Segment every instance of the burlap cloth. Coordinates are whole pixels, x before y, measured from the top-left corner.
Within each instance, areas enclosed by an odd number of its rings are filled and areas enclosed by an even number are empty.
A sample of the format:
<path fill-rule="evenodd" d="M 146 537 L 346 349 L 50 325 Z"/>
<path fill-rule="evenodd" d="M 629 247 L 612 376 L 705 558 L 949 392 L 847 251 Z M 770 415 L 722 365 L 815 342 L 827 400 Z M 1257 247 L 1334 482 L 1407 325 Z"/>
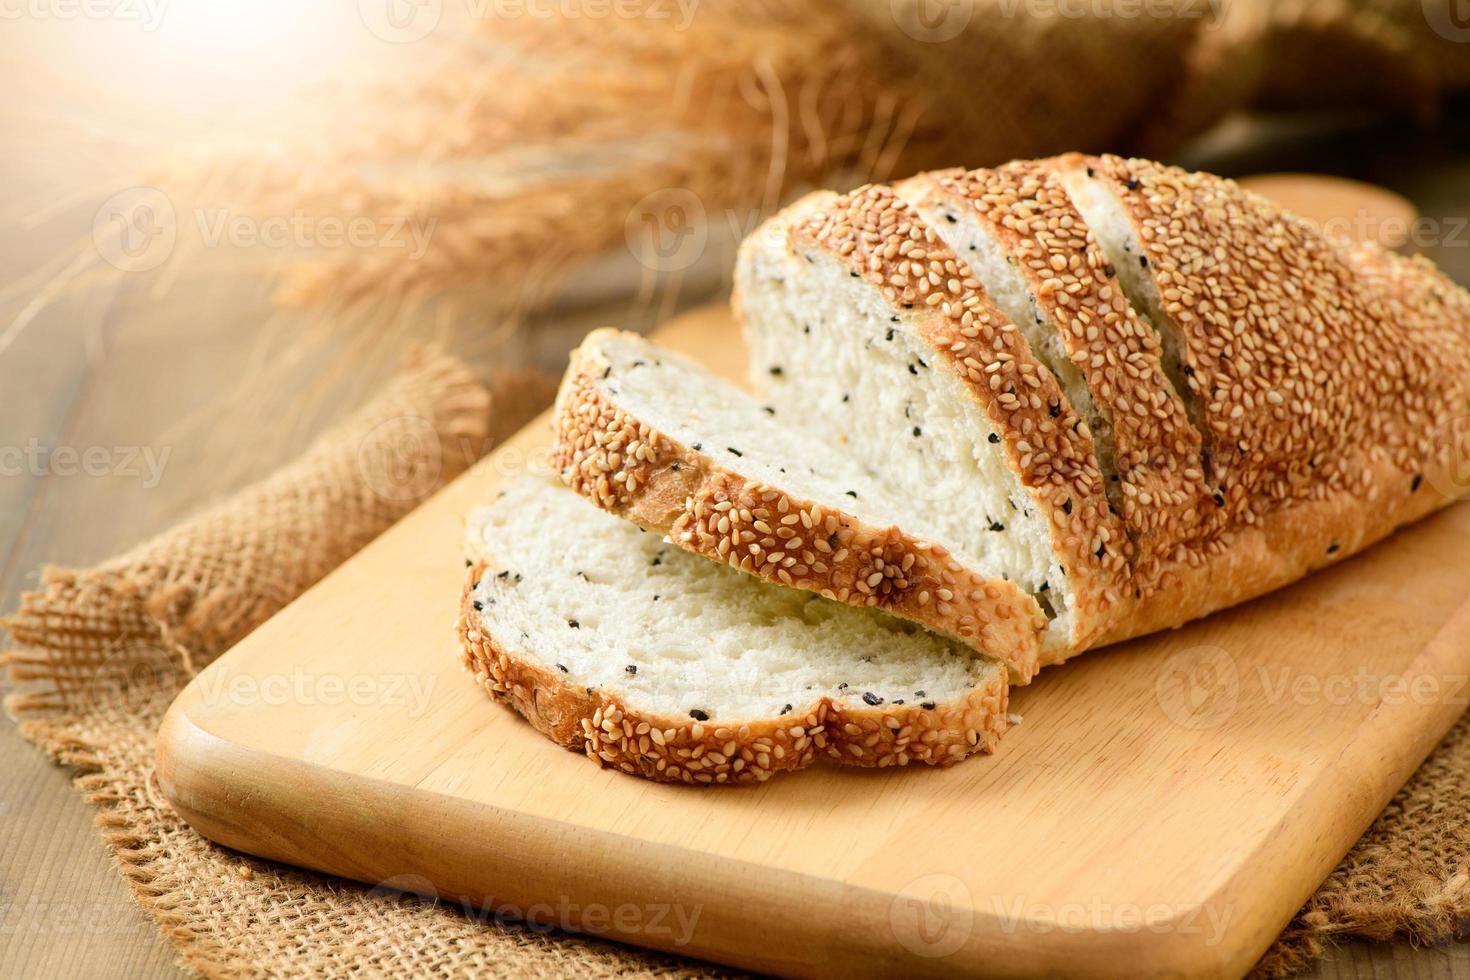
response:
<path fill-rule="evenodd" d="M 382 531 L 526 419 L 550 397 L 546 385 L 512 381 L 489 390 L 451 358 L 427 354 L 416 358 L 378 399 L 320 440 L 294 464 L 133 551 L 86 571 L 46 570 L 42 590 L 24 596 L 19 611 L 4 624 L 23 649 L 6 655 L 15 692 L 6 705 L 28 739 L 77 773 L 75 783 L 98 812 L 97 823 L 140 904 L 177 947 L 183 967 L 208 976 L 586 976 L 707 974 L 712 968 L 609 943 L 495 920 L 477 922 L 451 907 L 289 868 L 217 847 L 194 834 L 161 798 L 153 781 L 153 741 L 162 713 L 189 676 Z M 1264 975 L 1280 976 L 1320 955 L 1326 943 L 1350 937 L 1446 940 L 1470 914 L 1470 727 L 1463 719 L 1305 907 L 1256 969 Z"/>

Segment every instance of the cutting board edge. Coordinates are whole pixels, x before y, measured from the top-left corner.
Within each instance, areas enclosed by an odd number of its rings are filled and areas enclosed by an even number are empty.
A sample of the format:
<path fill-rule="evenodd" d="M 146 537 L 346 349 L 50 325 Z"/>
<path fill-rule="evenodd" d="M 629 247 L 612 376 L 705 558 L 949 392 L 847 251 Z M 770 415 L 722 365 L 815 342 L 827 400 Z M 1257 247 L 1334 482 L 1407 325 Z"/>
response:
<path fill-rule="evenodd" d="M 1244 917 L 1232 916 L 1225 940 L 1201 947 L 1193 922 L 1150 921 L 1147 943 L 1112 929 L 1044 930 L 1044 923 L 1011 921 L 975 908 L 969 942 L 942 960 L 943 968 L 995 973 L 999 962 L 1026 972 L 1063 969 L 1070 974 L 1106 976 L 1124 954 L 1138 974 L 1240 975 L 1250 968 L 1459 717 L 1464 708 L 1447 700 L 1434 710 L 1410 703 L 1380 706 L 1368 718 L 1334 765 L 1323 770 L 1282 818 L 1283 833 L 1271 836 L 1203 901 L 1199 908 L 1247 906 Z M 580 832 L 575 826 L 337 770 L 318 767 L 215 736 L 192 712 L 201 691 L 192 682 L 169 709 L 157 739 L 157 770 L 163 795 L 195 830 L 213 841 L 256 855 L 370 883 L 419 875 L 442 895 L 480 903 L 490 894 L 523 908 L 551 900 L 543 879 L 528 887 L 512 873 L 456 878 L 451 871 L 422 864 L 410 869 L 374 860 L 400 851 L 391 846 L 361 849 L 357 859 L 330 844 L 335 840 L 361 841 L 382 830 L 369 813 L 342 806 L 308 827 L 296 821 L 287 833 L 271 833 L 271 822 L 291 813 L 290 800 L 309 796 L 354 799 L 402 797 L 406 819 L 451 823 L 467 841 L 493 823 L 520 830 L 520 858 L 543 872 L 565 862 L 565 835 Z M 716 914 L 713 938 L 675 947 L 647 935 L 609 930 L 596 934 L 649 948 L 706 958 L 744 968 L 795 974 L 837 968 L 860 975 L 895 970 L 927 974 L 939 963 L 862 941 L 885 926 L 901 894 L 715 856 L 669 844 L 639 841 L 666 857 L 662 873 L 640 866 L 604 867 L 600 878 L 631 872 L 648 875 L 646 894 L 664 896 L 679 892 L 674 868 L 723 882 L 737 868 L 755 876 L 788 876 L 785 889 L 766 888 L 765 901 L 787 905 L 770 916 L 786 934 L 759 945 L 760 949 L 826 949 L 832 956 L 815 963 L 751 954 L 747 906 Z M 1444 624 L 1404 678 L 1470 671 L 1470 605 L 1467 600 Z M 1328 800 L 1348 796 L 1357 804 L 1327 831 L 1298 832 L 1310 822 L 1300 818 Z M 1290 883 L 1278 880 L 1264 899 L 1250 880 L 1284 865 L 1294 869 Z M 811 908 L 836 909 L 834 918 L 814 922 Z M 303 835 L 326 847 L 313 851 L 296 845 Z M 1383 745 L 1398 748 L 1389 765 L 1380 764 Z M 586 882 L 556 893 L 586 895 Z M 215 773 L 230 772 L 234 783 L 222 787 Z M 1365 789 L 1363 771 L 1381 774 Z M 712 862 L 728 870 L 716 873 L 699 862 Z M 703 909 L 712 903 L 707 896 L 691 904 Z M 1396 731 L 1395 739 L 1378 738 L 1380 731 Z M 1015 935 L 1026 934 L 1021 954 Z M 1404 735 L 1406 713 L 1413 735 Z"/>

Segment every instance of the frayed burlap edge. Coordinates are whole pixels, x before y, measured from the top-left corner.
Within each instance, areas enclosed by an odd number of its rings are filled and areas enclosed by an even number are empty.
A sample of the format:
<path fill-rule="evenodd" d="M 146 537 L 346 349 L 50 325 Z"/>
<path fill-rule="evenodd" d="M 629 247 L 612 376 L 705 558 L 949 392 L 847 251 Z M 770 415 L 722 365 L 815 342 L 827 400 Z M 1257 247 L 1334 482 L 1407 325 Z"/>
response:
<path fill-rule="evenodd" d="M 680 975 L 692 972 L 675 960 L 517 923 L 499 909 L 467 909 L 403 894 L 428 884 L 405 877 L 370 887 L 282 866 L 218 847 L 195 834 L 164 800 L 155 783 L 152 754 L 158 725 L 177 690 L 200 668 L 458 473 L 551 400 L 549 380 L 526 376 L 503 378 L 489 391 L 455 360 L 425 351 L 415 356 L 385 393 L 277 474 L 112 561 L 86 571 L 51 569 L 5 625 L 26 648 L 5 655 L 9 678 L 18 688 L 5 705 L 24 735 L 55 760 L 76 769 L 75 783 L 98 812 L 96 821 L 138 903 L 175 946 L 181 967 L 203 976 L 427 975 L 452 976 Z"/>

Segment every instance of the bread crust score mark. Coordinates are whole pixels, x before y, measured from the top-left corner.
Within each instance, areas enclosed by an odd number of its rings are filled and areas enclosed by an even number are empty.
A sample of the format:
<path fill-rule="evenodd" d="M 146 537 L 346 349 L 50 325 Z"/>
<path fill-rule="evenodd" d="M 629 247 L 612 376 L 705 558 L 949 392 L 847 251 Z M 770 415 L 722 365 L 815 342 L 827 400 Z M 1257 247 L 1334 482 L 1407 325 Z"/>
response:
<path fill-rule="evenodd" d="M 542 734 L 566 749 L 582 753 L 601 766 L 659 781 L 700 785 L 760 783 L 779 772 L 798 771 L 823 758 L 846 765 L 879 768 L 919 763 L 945 768 L 974 753 L 992 753 L 1007 724 L 1008 684 L 998 670 L 958 701 L 936 703 L 931 710 L 914 704 L 856 708 L 823 696 L 782 717 L 728 724 L 643 712 L 614 693 L 586 687 L 516 654 L 493 637 L 474 608 L 472 593 L 483 575 L 497 571 L 492 559 L 475 561 L 467 571 L 457 627 L 464 665 L 491 699 L 511 706 Z"/>
<path fill-rule="evenodd" d="M 1030 681 L 1039 665 L 1039 643 L 1047 621 L 1036 601 L 1012 582 L 982 577 L 959 564 L 942 545 L 915 538 L 894 527 L 876 528 L 845 512 L 747 478 L 625 413 L 599 386 L 610 366 L 597 350 L 599 335 L 595 333 L 574 353 L 558 402 L 553 464 L 566 484 L 604 509 L 666 536 L 672 543 L 770 582 L 813 592 L 848 605 L 873 608 L 919 623 L 1006 663 L 1017 682 Z"/>
<path fill-rule="evenodd" d="M 1119 520 L 1111 513 L 1103 491 L 1103 479 L 1084 420 L 1073 410 L 1050 371 L 1036 360 L 1014 324 L 991 305 L 967 267 L 891 188 L 874 184 L 839 199 L 791 230 L 792 249 L 820 248 L 840 257 L 850 269 L 877 288 L 912 332 L 932 350 L 938 363 L 954 374 L 994 426 L 1012 468 L 1049 524 L 1054 551 L 1071 587 L 1076 620 L 1070 637 L 1050 636 L 1043 658 L 1046 663 L 1089 645 L 1110 620 L 1113 608 L 1126 601 L 1129 543 Z"/>

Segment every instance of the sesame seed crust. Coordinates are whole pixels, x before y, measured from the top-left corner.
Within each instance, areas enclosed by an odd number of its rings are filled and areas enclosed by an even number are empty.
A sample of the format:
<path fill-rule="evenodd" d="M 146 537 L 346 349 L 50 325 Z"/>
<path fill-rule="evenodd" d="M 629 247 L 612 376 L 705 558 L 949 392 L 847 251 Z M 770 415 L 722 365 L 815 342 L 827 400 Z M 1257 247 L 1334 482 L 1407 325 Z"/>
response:
<path fill-rule="evenodd" d="M 945 768 L 975 753 L 992 753 L 1007 724 L 1008 686 L 999 670 L 956 701 L 935 703 L 931 710 L 917 705 L 853 706 L 831 696 L 809 699 L 805 708 L 773 718 L 724 723 L 717 717 L 704 722 L 643 711 L 615 691 L 578 686 L 576 679 L 555 673 L 495 636 L 489 614 L 474 610 L 472 593 L 481 576 L 499 571 L 492 558 L 475 562 L 467 573 L 456 631 L 460 640 L 463 664 L 491 699 L 511 706 L 545 736 L 568 750 L 580 752 L 600 766 L 658 781 L 702 786 L 763 783 L 776 773 L 801 770 L 821 758 L 851 766 L 882 768 L 919 763 Z"/>
<path fill-rule="evenodd" d="M 603 382 L 616 377 L 600 348 L 607 339 L 632 336 L 601 330 L 591 334 L 574 354 L 557 403 L 552 461 L 565 484 L 604 509 L 664 535 L 675 545 L 773 583 L 812 592 L 852 606 L 874 608 L 918 623 L 1006 663 L 1017 683 L 1029 682 L 1038 668 L 1046 619 L 1036 601 L 1013 582 L 985 577 L 963 566 L 941 545 L 916 538 L 895 527 L 874 527 L 828 502 L 812 501 L 735 472 L 705 454 L 670 437 L 627 412 Z"/>
<path fill-rule="evenodd" d="M 1078 368 L 1103 424 L 1092 428 L 1105 478 L 1118 477 L 1123 524 L 1135 545 L 1131 568 L 1136 581 L 1150 581 L 1154 576 L 1144 567 L 1167 558 L 1189 560 L 1187 543 L 1200 535 L 1200 524 L 1216 512 L 1203 479 L 1200 436 L 1188 419 L 1186 408 L 1163 372 L 1158 335 L 1134 311 L 1116 279 L 1117 275 L 1052 169 L 1042 161 L 1017 161 L 993 170 L 943 172 L 918 179 L 924 209 L 964 210 L 981 221 L 1023 279 L 1048 329 L 1056 329 L 1068 359 Z"/>
<path fill-rule="evenodd" d="M 1126 533 L 1105 499 L 1103 478 L 1085 422 L 1069 404 L 1051 372 L 1035 358 L 1016 326 L 989 302 L 979 282 L 930 227 L 890 187 L 875 185 L 862 188 L 816 211 L 791 229 L 791 247 L 798 252 L 821 249 L 837 256 L 882 293 L 903 326 L 933 350 L 936 362 L 951 371 L 992 423 L 1014 472 L 1050 526 L 1054 552 L 1071 585 L 1075 623 L 1072 637 L 1048 637 L 1044 658 L 1089 644 L 1125 600 L 1130 548 Z"/>
<path fill-rule="evenodd" d="M 1400 441 L 1403 413 L 1421 422 L 1434 414 L 1426 400 L 1440 397 L 1442 386 L 1415 352 L 1416 341 L 1391 321 L 1336 246 L 1307 223 L 1227 180 L 1141 160 L 1104 156 L 1088 162 L 1109 184 L 1129 215 L 1168 323 L 1181 339 L 1193 395 L 1202 404 L 1211 480 L 1223 495 L 1231 525 L 1248 525 L 1289 502 L 1322 498 L 1334 492 L 1366 493 L 1370 471 L 1359 459 L 1363 446 L 1390 446 Z"/>

